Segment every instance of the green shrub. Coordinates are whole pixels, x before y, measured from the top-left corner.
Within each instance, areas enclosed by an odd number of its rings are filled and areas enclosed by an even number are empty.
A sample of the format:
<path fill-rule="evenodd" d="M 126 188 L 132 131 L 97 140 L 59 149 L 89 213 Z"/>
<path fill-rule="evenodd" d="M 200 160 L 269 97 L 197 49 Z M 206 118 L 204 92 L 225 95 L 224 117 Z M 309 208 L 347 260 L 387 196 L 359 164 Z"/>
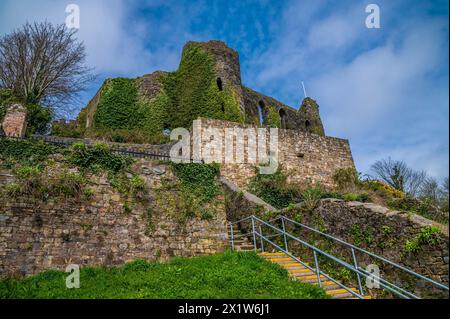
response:
<path fill-rule="evenodd" d="M 53 191 L 53 195 L 58 196 L 73 197 L 81 195 L 83 192 L 83 187 L 86 182 L 84 178 L 81 174 L 72 172 L 68 172 L 66 171 L 61 174 L 54 182 L 52 189 Z"/>
<path fill-rule="evenodd" d="M 209 204 L 222 192 L 217 182 L 217 178 L 220 172 L 220 166 L 217 164 L 205 164 L 195 163 L 183 164 L 171 163 L 172 168 L 179 181 L 177 185 L 175 186 L 177 191 L 175 197 L 177 213 L 174 217 L 181 223 L 185 222 L 189 219 L 196 216 L 201 217 L 202 211 L 209 208 L 208 202 Z"/>
<path fill-rule="evenodd" d="M 19 185 L 16 183 L 9 183 L 5 186 L 5 190 L 7 194 L 7 195 L 13 198 L 15 198 L 19 196 L 21 192 L 21 190 L 20 185 Z"/>
<path fill-rule="evenodd" d="M 347 193 L 343 195 L 343 198 L 344 200 L 349 202 L 350 201 L 357 201 L 358 199 L 358 195 L 354 193 Z"/>
<path fill-rule="evenodd" d="M 92 169 L 99 168 L 113 172 L 118 172 L 126 169 L 132 164 L 132 159 L 128 157 L 112 153 L 107 144 L 97 144 L 90 148 L 86 147 L 86 145 L 82 143 L 74 143 L 71 147 L 67 159 L 70 163 L 86 169 Z"/>
<path fill-rule="evenodd" d="M 357 172 L 354 168 L 346 168 L 342 169 L 337 169 L 333 176 L 333 179 L 337 186 L 339 190 L 345 191 L 349 191 L 353 190 L 358 187 L 359 183 L 360 183 L 359 178 L 359 176 Z"/>
<path fill-rule="evenodd" d="M 19 103 L 19 99 L 17 99 L 14 95 L 11 90 L 7 89 L 0 88 L 0 123 L 2 123 L 4 117 L 9 106 L 15 103 Z"/>
<path fill-rule="evenodd" d="M 273 206 L 280 209 L 286 207 L 290 204 L 300 202 L 301 198 L 301 191 L 296 187 L 287 183 L 287 176 L 280 167 L 274 174 L 260 174 L 258 169 L 256 175 L 249 181 L 249 190 L 257 196 Z"/>
<path fill-rule="evenodd" d="M 273 106 L 269 106 L 268 110 L 267 125 L 268 127 L 273 128 L 281 128 L 281 118 L 279 114 Z"/>
<path fill-rule="evenodd" d="M 431 246 L 435 246 L 441 243 L 441 240 L 439 236 L 440 232 L 439 228 L 432 226 L 426 226 L 421 229 L 418 235 L 412 239 L 406 240 L 404 250 L 405 253 L 417 253 L 422 250 L 423 246 L 426 245 Z"/>
<path fill-rule="evenodd" d="M 37 166 L 22 166 L 15 170 L 15 174 L 18 178 L 20 183 L 21 189 L 21 193 L 32 196 L 41 198 L 44 195 L 46 188 L 42 179 L 40 168 Z"/>
<path fill-rule="evenodd" d="M 133 176 L 130 182 L 130 185 L 131 191 L 136 199 L 142 200 L 144 199 L 144 195 L 146 188 L 145 179 L 140 176 L 137 175 Z"/>
<path fill-rule="evenodd" d="M 14 163 L 18 163 L 26 165 L 35 165 L 44 161 L 52 154 L 58 153 L 62 152 L 62 148 L 54 145 L 47 144 L 41 141 L 21 141 L 6 139 L 0 139 L 0 160 L 7 161 L 13 161 Z"/>
<path fill-rule="evenodd" d="M 376 180 L 365 180 L 361 182 L 361 187 L 364 189 L 369 190 L 375 192 L 381 196 L 385 198 L 391 199 L 394 198 L 403 198 L 405 197 L 405 193 L 398 190 L 380 181 Z"/>
<path fill-rule="evenodd" d="M 86 199 L 91 199 L 94 195 L 95 193 L 93 189 L 91 188 L 85 188 L 83 192 L 84 195 Z"/>
<path fill-rule="evenodd" d="M 83 137 L 84 135 L 84 129 L 77 127 L 74 123 L 70 123 L 63 125 L 57 124 L 59 123 L 53 123 L 51 131 L 51 135 L 62 137 L 79 138 Z"/>
<path fill-rule="evenodd" d="M 146 189 L 145 188 L 145 180 L 140 176 L 136 175 L 132 177 L 131 181 L 131 185 L 133 189 L 137 191 Z"/>
<path fill-rule="evenodd" d="M 370 245 L 372 244 L 374 240 L 373 231 L 372 227 L 368 226 L 362 226 L 358 224 L 353 224 L 350 229 L 350 234 L 354 245 L 359 246 L 363 244 Z"/>
<path fill-rule="evenodd" d="M 310 211 L 314 210 L 317 206 L 320 200 L 323 196 L 323 191 L 322 187 L 318 186 L 314 187 L 311 187 L 302 192 L 301 196 L 303 205 L 302 205 L 306 210 Z"/>
<path fill-rule="evenodd" d="M 438 222 L 447 224 L 449 218 L 447 213 L 440 211 L 438 207 L 435 206 L 431 200 L 427 199 L 419 199 L 408 196 L 402 198 L 393 198 L 387 201 L 387 206 L 392 209 L 401 211 L 405 211 L 415 213 L 429 219 L 434 220 Z"/>
<path fill-rule="evenodd" d="M 23 166 L 19 168 L 18 168 L 15 173 L 18 178 L 21 179 L 26 179 L 30 178 L 37 177 L 40 175 L 40 170 L 38 166 Z"/>
<path fill-rule="evenodd" d="M 210 220 L 214 218 L 214 214 L 211 211 L 207 210 L 203 210 L 201 214 L 201 219 L 204 220 Z"/>
<path fill-rule="evenodd" d="M 27 110 L 27 136 L 34 134 L 43 134 L 47 132 L 49 128 L 49 125 L 53 117 L 53 113 L 51 109 L 46 107 L 41 106 L 36 104 L 29 104 L 26 106 Z"/>
<path fill-rule="evenodd" d="M 219 186 L 217 184 L 216 179 L 220 173 L 220 167 L 218 164 L 182 163 L 171 163 L 172 167 L 176 175 L 180 180 L 182 189 L 188 193 L 192 194 L 201 199 L 202 202 L 206 202 L 211 200 L 217 196 L 220 192 Z"/>

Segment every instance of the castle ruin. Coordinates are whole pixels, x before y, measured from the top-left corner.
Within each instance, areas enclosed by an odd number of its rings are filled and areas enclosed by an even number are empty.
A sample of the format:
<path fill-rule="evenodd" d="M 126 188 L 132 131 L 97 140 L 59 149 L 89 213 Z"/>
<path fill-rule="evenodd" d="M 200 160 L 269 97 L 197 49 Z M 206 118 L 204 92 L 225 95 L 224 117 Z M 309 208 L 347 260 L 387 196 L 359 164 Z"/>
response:
<path fill-rule="evenodd" d="M 289 173 L 290 182 L 301 182 L 321 183 L 328 186 L 333 184 L 332 176 L 338 168 L 355 168 L 348 141 L 339 138 L 327 137 L 319 113 L 319 106 L 313 99 L 306 97 L 302 102 L 298 110 L 244 86 L 241 80 L 239 54 L 221 41 L 209 41 L 207 42 L 188 42 L 184 47 L 179 68 L 174 72 L 157 71 L 133 80 L 138 92 L 138 101 L 146 101 L 147 111 L 143 111 L 141 106 L 134 107 L 127 101 L 114 109 L 112 105 L 118 99 L 113 99 L 114 91 L 122 90 L 126 83 L 121 79 L 108 79 L 87 106 L 80 114 L 81 123 L 86 130 L 105 129 L 135 129 L 144 130 L 156 136 L 162 136 L 164 131 L 180 127 L 191 127 L 194 120 L 201 118 L 202 132 L 209 128 L 215 128 L 221 130 L 232 127 L 248 128 L 273 127 L 279 128 L 279 162 Z M 227 164 L 222 158 L 222 174 L 244 187 L 249 178 L 255 174 L 254 164 L 245 163 Z M 125 111 L 132 112 L 143 112 L 139 118 L 131 120 L 128 115 L 118 118 L 112 118 L 112 114 L 117 114 Z M 199 141 L 204 146 L 206 142 L 206 136 Z M 224 145 L 224 141 L 217 141 L 220 145 Z"/>

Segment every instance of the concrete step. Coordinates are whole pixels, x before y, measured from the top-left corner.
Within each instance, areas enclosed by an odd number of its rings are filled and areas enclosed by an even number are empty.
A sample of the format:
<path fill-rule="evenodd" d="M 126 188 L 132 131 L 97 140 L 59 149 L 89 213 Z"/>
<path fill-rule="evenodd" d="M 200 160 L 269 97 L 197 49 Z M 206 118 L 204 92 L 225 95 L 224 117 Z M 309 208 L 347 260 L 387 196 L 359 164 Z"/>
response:
<path fill-rule="evenodd" d="M 294 269 L 288 269 L 288 272 L 291 274 L 309 273 L 314 273 L 311 270 L 305 267 L 304 268 Z"/>
<path fill-rule="evenodd" d="M 265 252 L 261 253 L 258 255 L 266 257 L 267 256 L 286 256 L 286 254 L 282 252 Z"/>

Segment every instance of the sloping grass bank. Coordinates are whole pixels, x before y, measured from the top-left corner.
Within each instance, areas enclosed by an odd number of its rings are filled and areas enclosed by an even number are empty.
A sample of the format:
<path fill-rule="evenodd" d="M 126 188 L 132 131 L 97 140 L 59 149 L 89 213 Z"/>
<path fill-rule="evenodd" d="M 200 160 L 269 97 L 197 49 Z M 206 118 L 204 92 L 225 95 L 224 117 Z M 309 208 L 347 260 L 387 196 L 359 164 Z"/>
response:
<path fill-rule="evenodd" d="M 0 281 L 0 298 L 178 298 L 295 298 L 310 299 L 327 298 L 325 292 L 320 288 L 292 280 L 286 271 L 279 266 L 266 261 L 253 253 L 226 252 L 210 256 L 206 256 L 190 258 L 176 258 L 166 263 L 150 263 L 139 260 L 120 267 L 104 268 L 82 268 L 80 274 L 80 289 L 66 289 L 65 284 L 66 273 L 57 271 L 49 271 L 30 277 L 21 280 L 9 278 Z"/>

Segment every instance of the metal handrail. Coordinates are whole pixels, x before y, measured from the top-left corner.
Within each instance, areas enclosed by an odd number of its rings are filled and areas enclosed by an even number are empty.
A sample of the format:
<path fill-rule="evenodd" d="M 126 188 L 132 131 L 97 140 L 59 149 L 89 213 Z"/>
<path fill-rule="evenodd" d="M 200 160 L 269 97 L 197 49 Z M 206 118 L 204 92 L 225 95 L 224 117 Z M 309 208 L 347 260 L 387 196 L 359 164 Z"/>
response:
<path fill-rule="evenodd" d="M 343 266 L 348 269 L 356 273 L 364 276 L 369 277 L 367 274 L 352 266 L 346 262 L 314 246 L 286 232 L 283 233 L 287 236 L 296 241 L 306 246 L 311 249 L 316 253 L 319 253 Z M 383 287 L 396 294 L 404 298 L 408 298 L 400 292 L 386 285 L 380 281 L 380 283 Z M 255 216 L 253 218 L 277 231 L 284 232 L 276 227 L 262 220 Z M 403 292 L 408 294 L 413 298 L 420 299 L 419 297 L 406 291 L 400 287 L 396 286 L 395 284 L 389 283 L 392 286 Z M 317 264 L 317 258 L 316 261 L 316 271 L 319 271 Z M 318 278 L 319 284 L 321 279 Z"/>
<path fill-rule="evenodd" d="M 293 259 L 298 262 L 305 267 L 314 272 L 317 270 L 311 267 L 307 264 L 303 262 L 299 259 L 290 253 L 271 241 L 266 238 L 260 234 L 256 233 L 262 237 L 263 238 L 268 242 Z M 319 274 L 324 276 L 326 277 L 341 287 L 357 297 L 361 299 L 365 298 L 361 295 L 355 292 L 348 287 L 334 279 L 330 276 L 324 273 L 320 270 L 319 269 Z M 321 283 L 320 279 L 319 281 L 319 285 Z"/>
<path fill-rule="evenodd" d="M 229 223 L 231 228 L 235 224 L 241 223 L 251 219 L 252 227 L 252 231 L 247 234 L 253 234 L 254 250 L 257 251 L 256 236 L 260 238 L 262 251 L 264 251 L 263 244 L 264 240 L 286 254 L 310 270 L 317 273 L 319 286 L 321 286 L 321 281 L 320 276 L 322 275 L 359 298 L 363 298 L 363 291 L 361 283 L 361 276 L 374 279 L 374 275 L 359 267 L 356 258 L 354 251 L 357 250 L 367 254 L 392 265 L 417 277 L 425 280 L 434 285 L 446 290 L 450 289 L 446 286 L 411 270 L 370 252 L 327 234 L 305 225 L 292 220 L 284 216 L 280 216 L 270 221 L 275 221 L 281 218 L 283 230 L 274 226 L 253 215 L 247 217 L 237 221 Z M 351 248 L 354 264 L 353 266 L 342 260 L 294 236 L 286 231 L 285 226 L 285 221 L 288 221 L 332 239 Z M 326 257 L 354 272 L 357 276 L 360 294 L 356 293 L 324 272 L 320 270 L 317 259 L 317 253 Z M 309 248 L 313 251 L 316 267 L 315 269 L 306 264 L 290 253 L 287 246 L 287 237 L 296 241 Z M 393 293 L 403 298 L 413 298 L 420 299 L 419 297 L 394 284 L 379 277 L 375 277 L 380 285 Z M 268 239 L 278 235 L 284 235 L 285 249 Z M 262 235 L 261 223 L 280 233 L 275 235 Z M 259 221 L 260 225 L 259 232 L 256 231 L 255 221 Z"/>
<path fill-rule="evenodd" d="M 402 270 L 412 275 L 429 282 L 445 290 L 449 290 L 449 287 L 417 273 L 405 267 L 391 261 L 383 257 L 379 256 L 364 249 L 351 244 L 333 236 L 320 231 L 303 224 L 295 221 L 284 216 L 279 216 L 277 219 L 287 220 L 288 221 L 299 226 L 307 229 L 324 236 L 328 238 L 332 239 L 342 244 L 351 248 L 359 251 L 370 256 L 378 259 L 393 266 Z"/>

